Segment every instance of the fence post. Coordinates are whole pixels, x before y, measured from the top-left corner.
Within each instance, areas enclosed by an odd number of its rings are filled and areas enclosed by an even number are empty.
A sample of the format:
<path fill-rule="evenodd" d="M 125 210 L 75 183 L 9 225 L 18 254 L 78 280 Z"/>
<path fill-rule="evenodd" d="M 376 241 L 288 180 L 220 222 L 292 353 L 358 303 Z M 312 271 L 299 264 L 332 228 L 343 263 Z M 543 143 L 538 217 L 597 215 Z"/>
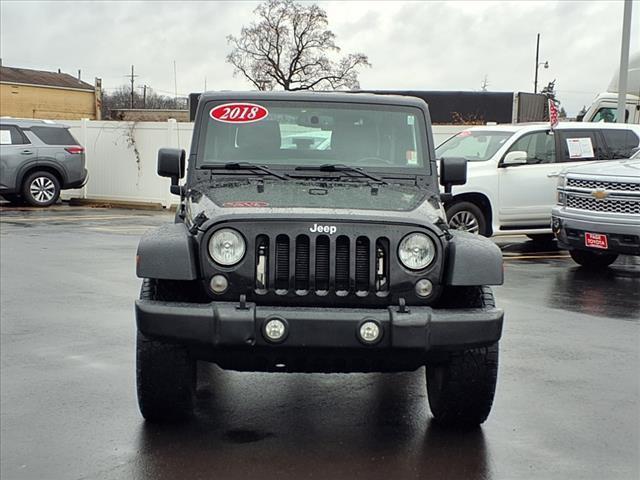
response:
<path fill-rule="evenodd" d="M 84 147 L 85 159 L 85 166 L 89 171 L 89 159 L 90 157 L 88 147 L 88 126 L 90 119 L 88 118 L 81 118 L 81 128 L 82 146 Z M 87 198 L 87 183 L 81 189 L 80 196 L 83 200 Z"/>

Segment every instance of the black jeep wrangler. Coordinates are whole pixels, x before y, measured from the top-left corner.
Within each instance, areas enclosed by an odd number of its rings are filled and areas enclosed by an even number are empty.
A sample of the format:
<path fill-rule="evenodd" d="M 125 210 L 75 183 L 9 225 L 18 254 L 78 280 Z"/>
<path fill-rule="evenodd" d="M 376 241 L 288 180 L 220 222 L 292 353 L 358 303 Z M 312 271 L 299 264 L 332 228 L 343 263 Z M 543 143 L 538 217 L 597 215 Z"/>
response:
<path fill-rule="evenodd" d="M 428 106 L 421 99 L 368 94 L 227 92 L 203 94 L 199 99 L 185 184 L 178 182 L 185 175 L 185 151 L 161 148 L 158 158 L 158 175 L 171 178 L 171 191 L 181 198 L 174 222 L 146 233 L 138 244 L 137 275 L 144 280 L 135 308 L 137 324 L 137 391 L 141 413 L 150 422 L 184 418 L 192 412 L 198 360 L 213 362 L 227 370 L 280 372 L 378 372 L 411 371 L 426 365 L 429 404 L 436 420 L 443 424 L 481 424 L 490 412 L 495 390 L 503 312 L 496 308 L 490 286 L 503 283 L 502 252 L 487 238 L 448 229 L 442 204 L 452 186 L 466 181 L 466 163 L 458 158 L 442 160 L 439 179 L 446 193 L 440 194 Z"/>

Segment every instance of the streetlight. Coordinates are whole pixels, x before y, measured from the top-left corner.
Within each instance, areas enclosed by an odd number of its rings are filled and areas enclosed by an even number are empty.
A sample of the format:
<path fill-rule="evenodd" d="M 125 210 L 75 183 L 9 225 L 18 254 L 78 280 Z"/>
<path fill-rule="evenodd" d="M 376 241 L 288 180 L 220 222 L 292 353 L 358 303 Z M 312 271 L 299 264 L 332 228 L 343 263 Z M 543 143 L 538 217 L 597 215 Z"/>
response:
<path fill-rule="evenodd" d="M 540 62 L 539 59 L 539 51 L 540 35 L 538 32 L 537 36 L 536 49 L 536 64 L 535 68 L 534 89 L 534 93 L 537 93 L 538 75 L 538 70 L 540 65 L 543 65 L 543 68 L 548 69 L 549 65 L 548 61 Z"/>

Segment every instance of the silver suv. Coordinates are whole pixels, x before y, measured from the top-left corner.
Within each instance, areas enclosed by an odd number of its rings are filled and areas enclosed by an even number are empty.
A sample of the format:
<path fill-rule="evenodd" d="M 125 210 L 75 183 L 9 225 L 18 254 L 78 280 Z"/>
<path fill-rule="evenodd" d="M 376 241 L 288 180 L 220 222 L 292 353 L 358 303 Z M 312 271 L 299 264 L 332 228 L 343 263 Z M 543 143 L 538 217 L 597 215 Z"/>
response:
<path fill-rule="evenodd" d="M 552 211 L 552 229 L 559 242 L 560 246 L 568 249 L 573 259 L 579 264 L 589 268 L 605 268 L 616 260 L 619 254 L 640 255 L 640 151 L 627 160 L 599 162 L 584 166 L 568 169 L 561 174 L 558 181 L 558 204 Z"/>
<path fill-rule="evenodd" d="M 84 149 L 72 135 L 66 126 L 43 120 L 28 120 L 8 118 L 0 118 L 0 195 L 13 203 L 25 202 L 33 206 L 45 207 L 57 202 L 61 190 L 81 187 L 86 183 L 87 177 Z"/>

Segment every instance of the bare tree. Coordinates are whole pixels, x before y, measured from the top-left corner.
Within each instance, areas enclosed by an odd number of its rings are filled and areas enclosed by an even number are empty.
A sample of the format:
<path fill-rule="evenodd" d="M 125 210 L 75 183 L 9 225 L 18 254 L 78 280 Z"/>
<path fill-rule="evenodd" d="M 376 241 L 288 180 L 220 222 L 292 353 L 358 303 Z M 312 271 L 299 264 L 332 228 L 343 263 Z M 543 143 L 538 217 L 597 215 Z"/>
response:
<path fill-rule="evenodd" d="M 359 53 L 348 54 L 339 59 L 335 58 L 341 50 L 335 43 L 335 34 L 328 27 L 327 13 L 315 4 L 298 4 L 291 0 L 268 0 L 257 7 L 253 12 L 259 19 L 242 28 L 239 36 L 228 35 L 227 39 L 232 48 L 226 60 L 234 67 L 234 75 L 241 74 L 259 90 L 272 90 L 278 85 L 288 91 L 352 88 L 359 88 L 358 68 L 371 66 L 366 55 Z"/>
<path fill-rule="evenodd" d="M 166 96 L 157 93 L 147 86 L 143 105 L 143 96 L 138 92 L 134 90 L 134 108 L 157 109 L 184 109 L 188 108 L 188 100 L 181 97 L 177 98 Z M 102 118 L 106 119 L 111 117 L 110 112 L 113 109 L 126 109 L 130 108 L 131 96 L 131 88 L 125 84 L 108 93 L 104 92 L 102 100 Z"/>

